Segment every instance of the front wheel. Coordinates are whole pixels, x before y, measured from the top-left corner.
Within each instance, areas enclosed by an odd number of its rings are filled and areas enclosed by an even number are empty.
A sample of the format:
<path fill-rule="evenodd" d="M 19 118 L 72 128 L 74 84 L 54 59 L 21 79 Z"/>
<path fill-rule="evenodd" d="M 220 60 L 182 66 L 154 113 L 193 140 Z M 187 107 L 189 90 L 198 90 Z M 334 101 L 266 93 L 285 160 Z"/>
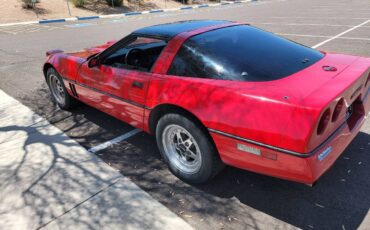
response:
<path fill-rule="evenodd" d="M 74 98 L 69 95 L 65 86 L 62 79 L 55 69 L 51 68 L 49 68 L 47 72 L 47 82 L 53 99 L 61 109 L 66 110 L 71 109 L 77 102 Z"/>
<path fill-rule="evenodd" d="M 157 125 L 156 133 L 157 143 L 162 155 L 172 172 L 181 179 L 190 183 L 198 184 L 206 182 L 213 178 L 223 167 L 223 165 L 216 150 L 214 145 L 204 131 L 188 118 L 177 114 L 167 114 L 160 119 Z"/>

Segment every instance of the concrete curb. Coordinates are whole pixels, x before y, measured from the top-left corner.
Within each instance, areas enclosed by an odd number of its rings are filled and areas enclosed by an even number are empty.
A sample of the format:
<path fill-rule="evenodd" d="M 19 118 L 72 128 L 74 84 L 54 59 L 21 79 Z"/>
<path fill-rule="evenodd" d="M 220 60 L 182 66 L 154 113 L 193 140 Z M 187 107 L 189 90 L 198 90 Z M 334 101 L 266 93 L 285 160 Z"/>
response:
<path fill-rule="evenodd" d="M 18 25 L 41 24 L 54 23 L 70 21 L 90 20 L 97 19 L 109 18 L 122 17 L 136 15 L 145 14 L 158 13 L 172 11 L 190 10 L 198 8 L 202 8 L 219 6 L 223 5 L 238 4 L 243 3 L 254 2 L 258 0 L 238 0 L 236 1 L 221 1 L 221 3 L 209 4 L 204 4 L 191 6 L 187 6 L 178 8 L 164 9 L 155 9 L 146 11 L 138 12 L 130 12 L 118 14 L 101 15 L 89 16 L 79 17 L 79 16 L 67 18 L 53 19 L 48 19 L 36 21 L 31 21 L 14 23 L 10 23 L 0 24 L 0 27 L 2 27 Z"/>

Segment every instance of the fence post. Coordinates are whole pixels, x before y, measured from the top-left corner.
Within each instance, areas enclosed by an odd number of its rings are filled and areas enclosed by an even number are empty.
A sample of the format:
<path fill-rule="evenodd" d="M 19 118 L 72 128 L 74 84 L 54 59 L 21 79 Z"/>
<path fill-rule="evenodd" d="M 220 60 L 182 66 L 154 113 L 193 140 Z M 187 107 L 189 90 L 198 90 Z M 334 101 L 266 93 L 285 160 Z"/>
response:
<path fill-rule="evenodd" d="M 38 19 L 39 17 L 37 12 L 37 8 L 36 10 L 35 5 L 37 1 L 36 0 L 32 0 L 31 3 L 32 8 L 34 11 L 37 17 Z"/>
<path fill-rule="evenodd" d="M 69 0 L 66 0 L 69 14 L 70 17 L 71 15 L 71 13 L 69 4 Z"/>

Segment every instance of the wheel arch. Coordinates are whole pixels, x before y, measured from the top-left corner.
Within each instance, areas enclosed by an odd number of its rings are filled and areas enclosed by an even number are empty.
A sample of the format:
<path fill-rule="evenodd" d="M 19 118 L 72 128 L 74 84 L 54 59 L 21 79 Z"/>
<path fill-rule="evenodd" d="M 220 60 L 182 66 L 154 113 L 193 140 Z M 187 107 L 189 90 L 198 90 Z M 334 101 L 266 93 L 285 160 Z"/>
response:
<path fill-rule="evenodd" d="M 55 70 L 55 68 L 52 64 L 47 62 L 47 64 L 46 62 L 43 66 L 43 72 L 45 80 L 48 80 L 46 79 L 47 75 L 47 72 L 49 68 L 54 68 Z"/>
<path fill-rule="evenodd" d="M 149 116 L 149 132 L 153 134 L 155 134 L 157 124 L 160 118 L 169 113 L 175 113 L 184 116 L 188 118 L 192 121 L 197 124 L 209 139 L 215 147 L 217 147 L 216 146 L 212 137 L 209 131 L 206 126 L 202 123 L 200 119 L 188 110 L 176 105 L 172 104 L 161 104 L 157 106 L 151 111 L 151 112 Z"/>

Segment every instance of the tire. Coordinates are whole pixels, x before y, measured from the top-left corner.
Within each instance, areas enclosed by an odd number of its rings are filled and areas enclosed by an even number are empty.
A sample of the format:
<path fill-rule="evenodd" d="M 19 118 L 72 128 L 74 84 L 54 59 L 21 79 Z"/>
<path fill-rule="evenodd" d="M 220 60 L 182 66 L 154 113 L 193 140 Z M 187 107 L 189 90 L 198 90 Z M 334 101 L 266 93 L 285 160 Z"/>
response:
<path fill-rule="evenodd" d="M 61 109 L 65 110 L 69 110 L 73 108 L 77 103 L 77 100 L 70 96 L 64 84 L 62 79 L 55 69 L 50 67 L 47 71 L 46 78 L 52 98 L 52 99 Z"/>
<path fill-rule="evenodd" d="M 156 130 L 156 139 L 160 152 L 173 174 L 184 181 L 193 184 L 201 184 L 210 181 L 224 166 L 213 143 L 203 130 L 187 117 L 174 113 L 163 115 L 158 122 Z"/>

